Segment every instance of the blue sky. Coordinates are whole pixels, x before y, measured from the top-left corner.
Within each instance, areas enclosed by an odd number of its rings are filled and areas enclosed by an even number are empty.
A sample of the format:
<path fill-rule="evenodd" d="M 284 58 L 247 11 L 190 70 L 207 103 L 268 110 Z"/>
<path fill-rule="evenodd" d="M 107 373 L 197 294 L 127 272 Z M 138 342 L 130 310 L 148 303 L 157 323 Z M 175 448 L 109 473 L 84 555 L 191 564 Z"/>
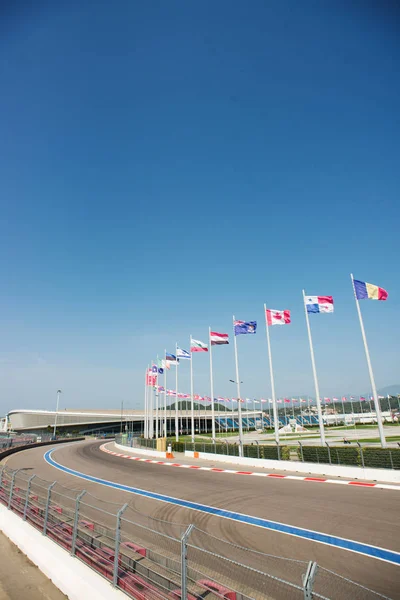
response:
<path fill-rule="evenodd" d="M 270 330 L 278 395 L 314 394 L 301 292 L 335 296 L 335 314 L 311 316 L 321 395 L 367 392 L 370 386 L 349 274 L 388 289 L 389 302 L 363 302 L 362 306 L 378 388 L 398 382 L 400 289 L 398 259 L 400 119 L 398 66 L 400 46 L 393 3 L 385 2 L 368 9 L 363 3 L 277 2 L 180 2 L 176 1 L 71 3 L 61 0 L 54 5 L 40 1 L 36 9 L 5 7 L 0 28 L 0 177 L 1 183 L 0 414 L 12 408 L 52 408 L 58 387 L 63 390 L 63 407 L 142 406 L 144 367 L 155 356 L 174 349 L 176 340 L 185 348 L 190 334 L 206 342 L 208 327 L 229 333 L 233 317 L 259 321 L 258 335 L 238 339 L 243 396 L 270 396 L 263 304 L 292 311 L 292 325 Z M 229 379 L 234 377 L 233 344 L 215 349 L 215 395 L 234 395 Z M 195 357 L 195 392 L 209 395 L 208 356 Z M 189 368 L 181 367 L 182 391 L 189 389 Z"/>

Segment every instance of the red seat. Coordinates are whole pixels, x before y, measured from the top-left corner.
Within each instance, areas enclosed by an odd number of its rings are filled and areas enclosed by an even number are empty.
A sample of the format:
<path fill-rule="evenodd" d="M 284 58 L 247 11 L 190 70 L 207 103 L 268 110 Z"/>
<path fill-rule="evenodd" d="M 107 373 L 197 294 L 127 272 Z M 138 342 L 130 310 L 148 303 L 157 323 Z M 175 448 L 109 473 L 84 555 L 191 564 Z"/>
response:
<path fill-rule="evenodd" d="M 237 598 L 236 592 L 233 591 L 211 580 L 204 579 L 197 581 L 197 585 L 205 589 L 214 593 L 224 600 L 236 600 Z"/>

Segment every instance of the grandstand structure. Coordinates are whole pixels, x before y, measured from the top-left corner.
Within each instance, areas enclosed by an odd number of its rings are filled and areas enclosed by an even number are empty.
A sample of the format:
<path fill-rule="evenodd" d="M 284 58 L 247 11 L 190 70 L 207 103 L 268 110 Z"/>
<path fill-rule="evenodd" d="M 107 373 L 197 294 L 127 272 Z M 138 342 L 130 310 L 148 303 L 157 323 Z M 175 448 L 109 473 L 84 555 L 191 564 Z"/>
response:
<path fill-rule="evenodd" d="M 125 411 L 118 410 L 68 409 L 58 411 L 34 410 L 22 410 L 12 410 L 0 422 L 0 432 L 14 431 L 18 433 L 33 433 L 40 435 L 52 432 L 56 424 L 57 433 L 87 435 L 98 435 L 130 432 L 141 435 L 144 430 L 144 411 L 129 410 Z M 376 423 L 376 416 L 374 412 L 366 413 L 342 414 L 336 413 L 323 415 L 324 425 L 352 425 L 360 423 L 367 424 Z M 273 418 L 266 413 L 250 410 L 242 413 L 243 430 L 258 430 L 274 428 Z M 295 420 L 292 414 L 279 414 L 279 427 L 295 422 L 304 428 L 318 426 L 318 419 L 316 414 L 304 411 L 295 415 Z M 215 418 L 217 433 L 239 430 L 238 414 L 236 411 L 218 413 Z M 195 411 L 195 433 L 210 433 L 212 428 L 211 411 Z M 191 421 L 190 410 L 180 410 L 178 414 L 179 434 L 187 434 L 191 432 Z M 175 409 L 167 409 L 167 431 L 169 435 L 175 435 Z M 393 422 L 393 415 L 389 412 L 385 412 L 381 415 L 386 422 Z M 160 409 L 158 414 L 159 420 L 159 432 L 164 418 L 164 409 Z M 153 418 L 156 419 L 156 411 Z"/>

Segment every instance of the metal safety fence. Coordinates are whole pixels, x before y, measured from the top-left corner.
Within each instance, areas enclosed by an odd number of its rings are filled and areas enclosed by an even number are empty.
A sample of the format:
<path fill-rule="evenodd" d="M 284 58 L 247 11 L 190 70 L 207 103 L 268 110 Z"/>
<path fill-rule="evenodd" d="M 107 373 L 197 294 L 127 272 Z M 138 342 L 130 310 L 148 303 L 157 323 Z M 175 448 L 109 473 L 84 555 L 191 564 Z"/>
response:
<path fill-rule="evenodd" d="M 114 502 L 112 490 L 104 491 L 105 497 L 99 498 L 82 489 L 71 489 L 58 483 L 43 480 L 29 469 L 14 470 L 0 465 L 0 502 L 42 533 L 109 581 L 111 585 L 118 588 L 136 600 L 273 600 L 289 600 L 317 598 L 335 600 L 355 599 L 374 600 L 387 597 L 327 570 L 314 563 L 267 554 L 256 548 L 245 548 L 204 531 L 200 525 L 171 520 L 187 513 L 178 513 L 146 498 L 135 497 L 122 506 Z"/>

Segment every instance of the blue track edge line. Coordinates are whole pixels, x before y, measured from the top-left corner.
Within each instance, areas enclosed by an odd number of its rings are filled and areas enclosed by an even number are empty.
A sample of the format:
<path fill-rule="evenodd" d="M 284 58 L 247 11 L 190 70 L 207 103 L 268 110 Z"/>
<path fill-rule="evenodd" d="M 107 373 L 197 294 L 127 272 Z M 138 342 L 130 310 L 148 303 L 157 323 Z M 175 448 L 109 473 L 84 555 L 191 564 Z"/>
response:
<path fill-rule="evenodd" d="M 220 517 L 255 526 L 331 546 L 394 564 L 400 566 L 400 553 L 394 551 L 331 535 L 281 523 L 226 510 L 149 491 L 109 481 L 80 472 L 64 466 L 55 461 L 51 455 L 57 449 L 53 448 L 45 453 L 44 458 L 48 464 L 68 474 L 102 485 L 175 505 Z"/>

